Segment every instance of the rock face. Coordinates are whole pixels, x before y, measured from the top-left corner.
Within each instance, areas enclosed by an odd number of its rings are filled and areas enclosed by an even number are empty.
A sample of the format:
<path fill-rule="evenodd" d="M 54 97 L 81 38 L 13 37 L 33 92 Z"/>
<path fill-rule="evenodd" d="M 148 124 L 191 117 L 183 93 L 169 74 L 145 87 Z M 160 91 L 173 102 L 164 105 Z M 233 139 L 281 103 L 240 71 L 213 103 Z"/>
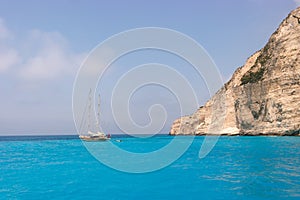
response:
<path fill-rule="evenodd" d="M 170 135 L 188 134 L 203 135 L 210 134 L 233 135 L 300 135 L 300 20 L 296 17 L 300 17 L 300 7 L 290 13 L 286 19 L 282 22 L 277 30 L 273 33 L 265 47 L 255 53 L 246 61 L 245 65 L 237 69 L 230 80 L 203 106 L 190 116 L 185 116 L 175 120 L 170 131 Z"/>

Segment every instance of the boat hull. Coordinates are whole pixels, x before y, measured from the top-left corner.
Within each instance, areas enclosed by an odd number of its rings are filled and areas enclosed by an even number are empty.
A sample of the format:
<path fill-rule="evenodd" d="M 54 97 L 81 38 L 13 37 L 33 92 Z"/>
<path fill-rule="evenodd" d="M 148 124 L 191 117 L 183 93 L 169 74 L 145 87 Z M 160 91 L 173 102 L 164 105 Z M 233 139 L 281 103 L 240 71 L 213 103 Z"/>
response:
<path fill-rule="evenodd" d="M 95 141 L 105 141 L 110 140 L 110 138 L 105 136 L 91 136 L 81 135 L 78 137 L 82 140 L 87 141 L 92 141 L 90 142 Z"/>

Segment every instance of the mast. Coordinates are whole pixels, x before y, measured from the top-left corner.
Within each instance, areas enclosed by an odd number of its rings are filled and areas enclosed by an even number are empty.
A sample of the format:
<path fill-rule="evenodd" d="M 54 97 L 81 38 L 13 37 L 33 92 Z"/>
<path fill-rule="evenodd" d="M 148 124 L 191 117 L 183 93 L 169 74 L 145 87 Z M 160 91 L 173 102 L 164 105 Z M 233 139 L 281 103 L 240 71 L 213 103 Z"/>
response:
<path fill-rule="evenodd" d="M 97 123 L 97 127 L 100 131 L 100 95 L 99 93 L 98 98 L 97 113 L 97 118 L 96 125 Z"/>
<path fill-rule="evenodd" d="M 92 130 L 91 129 L 90 120 L 91 122 L 91 110 L 92 106 L 91 101 L 92 103 L 92 99 L 91 95 L 92 91 L 91 88 L 89 92 L 89 95 L 88 99 L 89 97 L 88 103 L 89 101 L 88 110 L 89 108 L 88 113 L 88 131 Z"/>

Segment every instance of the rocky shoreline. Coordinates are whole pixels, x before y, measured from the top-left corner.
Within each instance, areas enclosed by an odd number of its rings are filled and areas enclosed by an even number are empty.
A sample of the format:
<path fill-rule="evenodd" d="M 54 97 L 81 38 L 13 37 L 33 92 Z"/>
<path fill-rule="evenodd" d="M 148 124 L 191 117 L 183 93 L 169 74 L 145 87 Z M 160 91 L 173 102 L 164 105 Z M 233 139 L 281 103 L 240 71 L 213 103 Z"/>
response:
<path fill-rule="evenodd" d="M 259 133 L 232 133 L 234 134 L 229 133 L 225 133 L 219 134 L 210 133 L 192 134 L 175 134 L 178 136 L 186 136 L 190 135 L 197 136 L 300 136 L 300 130 L 298 130 L 291 133 Z M 168 134 L 171 135 L 175 135 L 173 134 Z"/>

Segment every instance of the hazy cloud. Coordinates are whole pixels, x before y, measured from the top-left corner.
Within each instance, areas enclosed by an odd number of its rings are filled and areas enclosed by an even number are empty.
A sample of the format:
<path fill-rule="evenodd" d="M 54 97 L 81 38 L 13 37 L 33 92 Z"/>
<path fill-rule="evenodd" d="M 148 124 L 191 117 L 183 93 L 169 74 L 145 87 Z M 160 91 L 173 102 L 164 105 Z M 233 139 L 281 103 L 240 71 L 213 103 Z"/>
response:
<path fill-rule="evenodd" d="M 4 20 L 1 17 L 0 20 L 0 73 L 6 71 L 14 65 L 18 63 L 20 60 L 19 56 L 17 51 L 10 47 L 5 44 L 5 41 L 12 38 L 12 34 L 10 30 L 6 27 Z"/>
<path fill-rule="evenodd" d="M 298 7 L 299 5 L 300 7 L 300 0 L 294 0 L 294 1 Z"/>
<path fill-rule="evenodd" d="M 73 52 L 67 40 L 61 33 L 55 31 L 31 30 L 20 32 L 14 32 L 9 29 L 9 24 L 6 26 L 3 19 L 0 18 L 0 90 L 2 95 L 0 101 L 0 107 L 2 115 L 0 115 L 0 134 L 23 133 L 29 130 L 30 133 L 40 133 L 44 131 L 61 132 L 74 131 L 74 127 L 72 117 L 72 88 L 75 75 L 80 65 L 86 54 Z M 10 126 L 16 121 L 23 124 L 19 126 Z"/>

